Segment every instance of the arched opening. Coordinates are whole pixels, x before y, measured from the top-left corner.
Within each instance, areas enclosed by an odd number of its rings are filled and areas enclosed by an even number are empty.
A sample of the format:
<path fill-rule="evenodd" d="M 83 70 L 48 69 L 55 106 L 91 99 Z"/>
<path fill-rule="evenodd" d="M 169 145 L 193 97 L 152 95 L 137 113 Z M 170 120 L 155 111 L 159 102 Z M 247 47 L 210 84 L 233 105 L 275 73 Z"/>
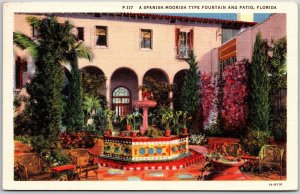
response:
<path fill-rule="evenodd" d="M 144 74 L 143 81 L 143 85 L 149 88 L 152 90 L 153 98 L 157 101 L 157 105 L 160 106 L 168 106 L 170 105 L 169 92 L 171 90 L 168 90 L 169 85 L 169 80 L 167 75 L 163 70 L 159 69 L 150 69 Z"/>
<path fill-rule="evenodd" d="M 120 86 L 122 87 L 117 87 L 113 92 L 112 98 L 113 110 L 115 110 L 115 114 L 119 116 L 123 116 L 129 114 L 131 111 L 131 96 L 130 92 L 127 88 Z"/>
<path fill-rule="evenodd" d="M 149 76 L 150 77 L 156 80 L 157 81 L 163 82 L 165 83 L 169 83 L 169 80 L 166 74 L 163 70 L 157 69 L 152 69 L 148 70 L 145 74 L 143 78 L 143 84 L 147 84 L 145 79 Z"/>
<path fill-rule="evenodd" d="M 182 97 L 182 89 L 185 77 L 187 70 L 180 70 L 175 74 L 173 82 L 174 83 L 177 85 L 177 90 L 174 91 L 173 96 L 173 106 L 174 110 L 182 110 L 181 95 Z"/>
<path fill-rule="evenodd" d="M 111 81 L 111 85 L 110 83 L 111 88 L 110 92 L 112 97 L 112 109 L 117 112 L 115 113 L 119 116 L 122 116 L 132 112 L 133 107 L 132 106 L 132 101 L 137 100 L 138 100 L 138 79 L 136 73 L 132 70 L 128 68 L 119 68 L 112 74 Z"/>
<path fill-rule="evenodd" d="M 106 77 L 103 71 L 99 68 L 95 66 L 86 66 L 81 69 L 81 77 L 83 85 L 83 91 L 84 93 L 99 97 L 107 96 L 106 95 Z"/>

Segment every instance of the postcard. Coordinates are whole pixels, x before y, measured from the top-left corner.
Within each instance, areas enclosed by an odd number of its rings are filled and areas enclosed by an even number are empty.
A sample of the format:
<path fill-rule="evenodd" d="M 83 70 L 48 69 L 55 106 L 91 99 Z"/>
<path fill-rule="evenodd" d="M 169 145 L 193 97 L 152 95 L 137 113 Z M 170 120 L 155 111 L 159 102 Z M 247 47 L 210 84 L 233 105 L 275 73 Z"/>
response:
<path fill-rule="evenodd" d="M 3 190 L 177 190 L 181 191 L 198 190 L 271 190 L 278 191 L 298 189 L 298 83 L 298 19 L 297 4 L 292 2 L 123 2 L 7 2 L 3 4 L 3 22 L 4 26 L 3 51 Z"/>

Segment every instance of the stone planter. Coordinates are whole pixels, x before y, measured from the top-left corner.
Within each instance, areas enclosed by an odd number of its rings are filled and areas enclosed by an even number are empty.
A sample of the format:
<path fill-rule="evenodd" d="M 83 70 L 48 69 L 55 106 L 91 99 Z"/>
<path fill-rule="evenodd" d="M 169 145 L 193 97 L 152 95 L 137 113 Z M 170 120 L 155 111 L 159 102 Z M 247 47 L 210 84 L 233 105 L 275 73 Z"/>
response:
<path fill-rule="evenodd" d="M 212 177 L 213 180 L 248 180 L 249 178 L 241 172 L 239 168 L 244 164 L 244 160 L 235 158 L 233 157 L 225 156 L 227 157 L 213 159 L 212 161 L 216 172 Z"/>

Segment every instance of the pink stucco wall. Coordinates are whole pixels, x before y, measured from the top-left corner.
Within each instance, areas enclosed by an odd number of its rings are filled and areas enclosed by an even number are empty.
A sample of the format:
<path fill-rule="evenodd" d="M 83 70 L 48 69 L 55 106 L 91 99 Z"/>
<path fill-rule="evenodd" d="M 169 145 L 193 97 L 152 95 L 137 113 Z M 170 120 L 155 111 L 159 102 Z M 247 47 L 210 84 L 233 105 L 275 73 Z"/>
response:
<path fill-rule="evenodd" d="M 286 14 L 273 14 L 265 22 L 258 24 L 242 32 L 236 36 L 237 44 L 237 60 L 241 60 L 245 58 L 251 60 L 253 49 L 254 44 L 257 33 L 261 32 L 263 38 L 268 40 L 269 44 L 270 43 L 272 39 L 278 39 L 283 37 L 286 36 Z"/>

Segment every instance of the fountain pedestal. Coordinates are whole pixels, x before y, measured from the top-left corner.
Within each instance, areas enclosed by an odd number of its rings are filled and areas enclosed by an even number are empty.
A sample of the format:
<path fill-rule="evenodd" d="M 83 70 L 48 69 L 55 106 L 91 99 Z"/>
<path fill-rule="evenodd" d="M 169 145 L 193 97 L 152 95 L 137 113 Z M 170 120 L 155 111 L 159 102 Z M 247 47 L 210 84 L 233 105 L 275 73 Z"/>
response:
<path fill-rule="evenodd" d="M 143 110 L 143 122 L 140 128 L 140 130 L 141 134 L 145 134 L 144 133 L 148 128 L 148 110 L 151 106 L 152 107 L 156 106 L 157 102 L 152 100 L 148 100 L 147 96 L 146 98 L 141 99 L 143 100 L 138 100 L 134 102 L 134 106 L 138 108 L 142 108 Z"/>

